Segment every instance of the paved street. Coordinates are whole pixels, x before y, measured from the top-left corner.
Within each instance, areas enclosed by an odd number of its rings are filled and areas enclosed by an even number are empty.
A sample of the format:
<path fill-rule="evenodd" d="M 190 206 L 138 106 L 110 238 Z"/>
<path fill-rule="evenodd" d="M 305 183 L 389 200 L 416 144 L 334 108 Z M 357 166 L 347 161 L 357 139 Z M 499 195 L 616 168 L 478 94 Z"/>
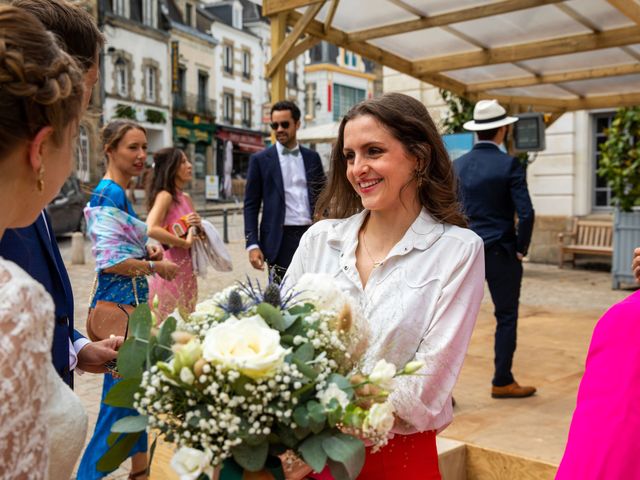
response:
<path fill-rule="evenodd" d="M 566 269 L 562 271 L 551 265 L 525 264 L 518 352 L 515 361 L 515 372 L 522 383 L 533 382 L 539 389 L 539 395 L 523 401 L 497 401 L 489 398 L 494 323 L 489 295 L 486 291 L 480 317 L 455 394 L 458 403 L 453 424 L 444 432 L 445 436 L 558 464 L 561 455 L 589 340 L 594 323 L 607 307 L 628 295 L 630 291 L 611 291 L 609 274 L 604 272 Z M 240 214 L 230 214 L 229 219 L 229 247 L 234 263 L 234 271 L 227 273 L 211 273 L 205 280 L 199 280 L 199 299 L 249 275 L 254 278 L 257 272 L 249 266 L 244 248 L 242 218 Z M 83 330 L 89 293 L 94 274 L 89 242 L 85 244 L 87 264 L 70 266 L 70 239 L 60 239 L 62 253 L 69 271 L 75 294 L 77 327 Z M 76 377 L 76 390 L 89 414 L 91 431 L 98 412 L 102 380 L 101 376 L 86 374 Z M 167 455 L 165 451 L 153 476 L 156 480 L 169 478 L 166 465 Z M 222 232 L 222 218 L 218 216 L 210 219 Z M 126 478 L 121 469 L 109 478 Z M 257 274 L 262 280 L 265 274 Z"/>

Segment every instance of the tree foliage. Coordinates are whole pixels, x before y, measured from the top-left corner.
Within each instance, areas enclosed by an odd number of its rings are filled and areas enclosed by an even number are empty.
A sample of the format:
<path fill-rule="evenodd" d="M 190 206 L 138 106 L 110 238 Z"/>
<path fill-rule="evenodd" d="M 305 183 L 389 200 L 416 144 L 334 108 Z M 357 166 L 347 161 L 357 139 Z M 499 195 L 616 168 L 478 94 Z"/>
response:
<path fill-rule="evenodd" d="M 613 201 L 617 207 L 626 212 L 631 211 L 633 207 L 640 205 L 640 106 L 619 108 L 612 122 L 611 127 L 606 130 L 607 138 L 600 146 L 601 161 L 597 174 L 605 178 L 612 191 Z"/>
<path fill-rule="evenodd" d="M 441 96 L 447 105 L 448 109 L 448 113 L 442 122 L 443 133 L 449 134 L 466 132 L 463 128 L 463 124 L 468 121 L 473 119 L 473 112 L 474 104 L 463 97 L 462 98 L 447 90 L 441 89 L 439 91 Z"/>

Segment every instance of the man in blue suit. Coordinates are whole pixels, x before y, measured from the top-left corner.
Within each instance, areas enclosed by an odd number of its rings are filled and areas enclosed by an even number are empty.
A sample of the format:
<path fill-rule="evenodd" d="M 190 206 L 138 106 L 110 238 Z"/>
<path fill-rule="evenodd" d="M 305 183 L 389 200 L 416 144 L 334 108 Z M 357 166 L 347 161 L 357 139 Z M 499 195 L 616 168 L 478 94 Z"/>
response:
<path fill-rule="evenodd" d="M 291 101 L 282 101 L 274 104 L 271 110 L 271 128 L 275 131 L 276 141 L 275 145 L 251 156 L 249 164 L 245 193 L 244 210 L 244 218 L 246 242 L 250 262 L 255 269 L 263 270 L 265 262 L 279 280 L 284 276 L 302 236 L 312 223 L 316 200 L 326 181 L 325 175 L 319 155 L 312 150 L 299 146 L 295 135 L 300 125 L 301 110 Z M 262 219 L 258 228 L 258 216 L 262 204 Z"/>
<path fill-rule="evenodd" d="M 52 360 L 58 373 L 66 383 L 73 387 L 73 367 L 95 373 L 106 372 L 105 362 L 115 359 L 122 338 L 109 339 L 99 342 L 90 342 L 74 329 L 74 301 L 69 278 L 58 248 L 48 215 L 43 211 L 35 223 L 25 228 L 6 230 L 0 243 L 0 256 L 17 264 L 36 280 L 42 284 L 52 297 L 55 305 L 55 324 L 52 348 Z M 98 54 L 103 42 L 103 37 L 90 14 L 81 8 L 61 0 L 14 0 L 13 5 L 29 12 L 38 18 L 44 26 L 63 40 L 66 49 L 78 62 L 84 71 L 85 87 L 85 109 L 89 102 L 92 90 L 98 78 Z"/>
<path fill-rule="evenodd" d="M 493 398 L 521 398 L 533 395 L 537 389 L 529 386 L 520 386 L 515 380 L 511 371 L 516 344 L 519 297 L 523 270 L 521 261 L 528 251 L 534 223 L 534 212 L 527 187 L 525 170 L 519 160 L 502 152 L 499 147 L 505 141 L 509 125 L 518 121 L 517 117 L 508 117 L 504 108 L 495 100 L 482 100 L 474 107 L 474 120 L 465 123 L 464 128 L 477 133 L 478 141 L 471 151 L 456 160 L 454 166 L 459 178 L 461 198 L 471 229 L 483 239 L 485 248 L 485 266 L 486 278 L 494 305 L 497 324 L 495 336 L 495 369 L 491 393 Z M 517 227 L 515 221 L 516 213 L 518 218 Z"/>

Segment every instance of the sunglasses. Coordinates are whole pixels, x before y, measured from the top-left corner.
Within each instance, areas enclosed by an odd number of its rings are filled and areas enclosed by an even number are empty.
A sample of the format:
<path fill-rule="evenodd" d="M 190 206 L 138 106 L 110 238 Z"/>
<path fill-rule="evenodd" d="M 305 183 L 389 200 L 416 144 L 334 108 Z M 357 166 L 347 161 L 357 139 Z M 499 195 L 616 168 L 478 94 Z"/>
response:
<path fill-rule="evenodd" d="M 285 130 L 289 128 L 290 124 L 290 122 L 288 121 L 284 121 L 280 122 L 272 122 L 271 121 L 270 126 L 273 130 L 277 130 L 280 126 Z"/>

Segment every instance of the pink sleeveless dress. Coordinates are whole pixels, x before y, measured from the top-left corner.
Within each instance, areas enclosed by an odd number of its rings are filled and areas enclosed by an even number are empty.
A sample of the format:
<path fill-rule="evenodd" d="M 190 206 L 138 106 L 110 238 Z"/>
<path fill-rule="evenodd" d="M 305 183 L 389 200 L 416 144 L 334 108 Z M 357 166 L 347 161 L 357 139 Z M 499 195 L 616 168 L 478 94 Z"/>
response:
<path fill-rule="evenodd" d="M 164 319 L 177 308 L 185 309 L 190 312 L 194 310 L 197 299 L 197 281 L 193 269 L 190 250 L 177 247 L 172 247 L 164 251 L 164 258 L 177 264 L 178 270 L 176 277 L 170 281 L 162 279 L 159 275 L 152 276 L 149 280 L 149 302 L 151 303 L 156 295 L 159 301 L 157 312 L 160 321 Z M 180 190 L 177 194 L 177 202 L 172 203 L 163 223 L 163 227 L 177 222 L 179 218 L 193 212 L 190 204 L 185 195 Z"/>

